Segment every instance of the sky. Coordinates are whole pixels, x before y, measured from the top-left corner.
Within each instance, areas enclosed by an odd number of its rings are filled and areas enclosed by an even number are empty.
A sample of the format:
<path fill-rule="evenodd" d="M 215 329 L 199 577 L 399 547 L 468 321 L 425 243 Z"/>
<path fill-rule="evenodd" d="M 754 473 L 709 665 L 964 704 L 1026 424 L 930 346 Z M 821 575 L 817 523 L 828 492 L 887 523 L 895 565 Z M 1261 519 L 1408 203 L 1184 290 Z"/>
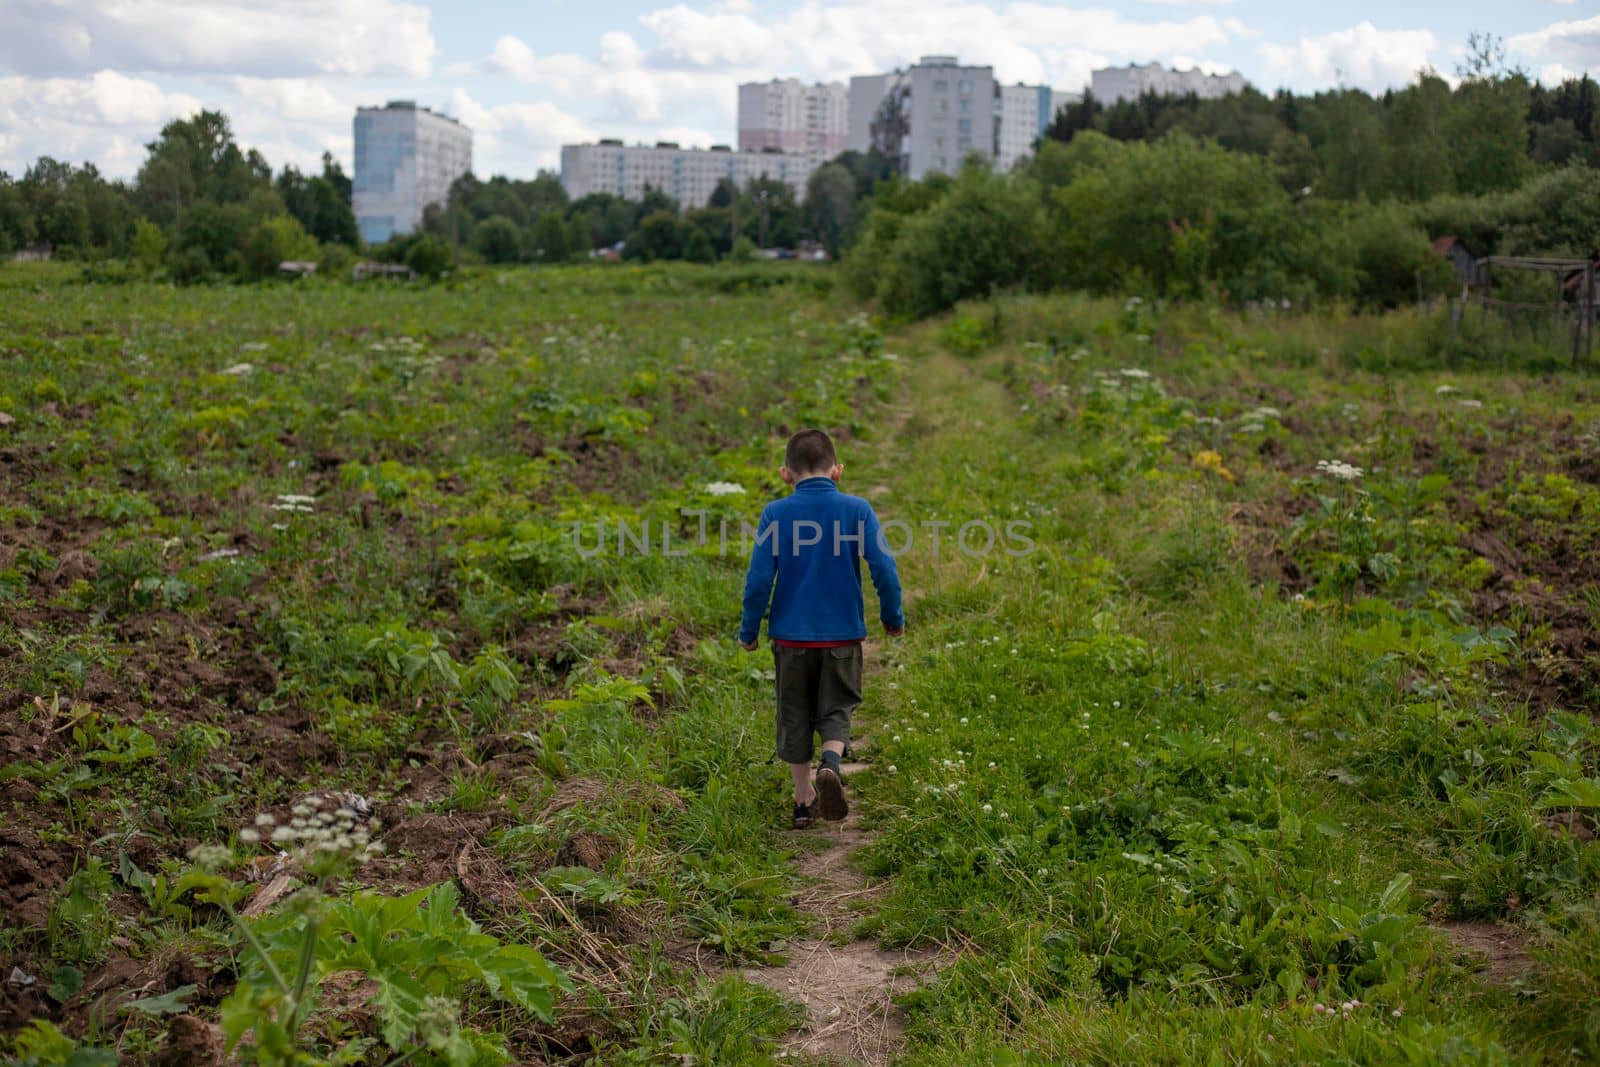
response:
<path fill-rule="evenodd" d="M 992 65 L 1001 80 L 1080 90 L 1096 67 L 1139 62 L 1240 71 L 1258 88 L 1308 91 L 1343 85 L 1377 91 L 1406 84 L 1425 66 L 1453 77 L 1473 31 L 1503 38 L 1511 61 L 1547 84 L 1586 71 L 1600 77 L 1600 0 L 1323 1 L 1316 9 L 1279 0 L 1126 0 L 1120 4 L 1003 0 L 548 0 L 435 3 L 383 0 L 0 0 L 0 170 L 17 176 L 40 155 L 95 165 L 111 177 L 133 177 L 163 123 L 205 107 L 226 112 L 241 143 L 259 148 L 272 164 L 314 169 L 325 150 L 350 168 L 355 107 L 406 98 L 459 118 L 474 129 L 474 171 L 525 178 L 558 165 L 560 145 L 604 137 L 701 145 L 735 142 L 737 83 L 776 77 L 830 80 L 902 67 L 929 53 L 956 54 L 965 62 Z"/>

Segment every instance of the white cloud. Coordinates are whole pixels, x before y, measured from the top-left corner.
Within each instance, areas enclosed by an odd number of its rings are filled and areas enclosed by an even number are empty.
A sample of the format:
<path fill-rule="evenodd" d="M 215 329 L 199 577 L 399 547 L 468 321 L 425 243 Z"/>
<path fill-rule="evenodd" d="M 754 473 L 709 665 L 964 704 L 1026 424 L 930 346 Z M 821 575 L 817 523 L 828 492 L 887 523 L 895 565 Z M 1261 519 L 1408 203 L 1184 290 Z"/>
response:
<path fill-rule="evenodd" d="M 1420 69 L 1431 66 L 1430 56 L 1438 47 L 1437 37 L 1429 30 L 1380 30 L 1365 21 L 1349 29 L 1314 37 L 1302 37 L 1293 46 L 1265 42 L 1257 47 L 1270 76 L 1295 89 L 1310 89 L 1339 84 L 1375 92 L 1410 83 Z"/>
<path fill-rule="evenodd" d="M 677 3 L 640 16 L 640 36 L 616 30 L 602 36 L 595 59 L 570 53 L 541 54 L 516 35 L 501 36 L 486 59 L 485 68 L 564 98 L 592 103 L 594 120 L 615 135 L 650 140 L 661 134 L 653 127 L 674 115 L 693 114 L 733 126 L 738 82 L 788 76 L 833 80 L 906 66 L 925 54 L 956 53 L 966 62 L 991 65 L 1002 82 L 1044 83 L 1072 91 L 1088 84 L 1090 71 L 1113 61 L 1207 49 L 1251 34 L 1243 22 L 1203 15 L 1178 19 L 1139 20 L 1107 9 L 1076 10 L 1030 1 L 995 7 L 967 0 L 881 0 L 872 4 L 812 0 L 777 18 L 757 18 L 748 3 L 719 3 L 706 8 Z"/>
<path fill-rule="evenodd" d="M 144 142 L 154 139 L 160 127 L 173 118 L 183 117 L 201 108 L 198 100 L 183 93 L 166 93 L 153 82 L 104 70 L 84 79 L 0 77 L 0 127 L 6 134 L 0 145 L 0 168 L 18 174 L 44 154 L 68 162 L 93 162 L 109 175 L 128 176 L 135 172 L 145 156 Z"/>
<path fill-rule="evenodd" d="M 474 169 L 480 176 L 500 173 L 529 176 L 539 169 L 556 169 L 559 164 L 559 149 L 562 144 L 590 141 L 598 135 L 586 123 L 549 102 L 541 101 L 490 106 L 481 103 L 464 90 L 458 89 L 451 94 L 447 110 L 474 131 Z"/>
<path fill-rule="evenodd" d="M 1512 36 L 1506 42 L 1508 50 L 1515 54 L 1544 58 L 1553 58 L 1582 71 L 1594 71 L 1600 68 L 1600 15 L 1588 19 L 1555 23 L 1539 30 Z"/>
<path fill-rule="evenodd" d="M 126 72 L 249 75 L 253 76 L 394 74 L 421 79 L 429 75 L 435 48 L 426 7 L 397 0 L 226 0 L 216 4 L 192 0 L 9 0 L 0 7 L 0 67 L 27 75 L 72 76 L 108 68 Z"/>

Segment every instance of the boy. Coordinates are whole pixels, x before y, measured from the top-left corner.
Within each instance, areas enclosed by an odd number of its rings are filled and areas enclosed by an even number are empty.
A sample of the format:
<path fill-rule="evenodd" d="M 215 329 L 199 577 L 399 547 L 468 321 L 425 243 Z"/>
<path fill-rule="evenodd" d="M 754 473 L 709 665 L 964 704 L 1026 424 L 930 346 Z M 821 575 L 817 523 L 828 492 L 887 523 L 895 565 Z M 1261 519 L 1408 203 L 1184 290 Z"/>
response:
<path fill-rule="evenodd" d="M 768 633 L 774 647 L 777 701 L 777 754 L 790 768 L 794 791 L 793 828 L 802 830 L 813 825 L 817 810 L 825 820 L 839 821 L 848 813 L 839 765 L 849 737 L 851 712 L 861 703 L 863 664 L 861 642 L 866 637 L 860 563 L 865 557 L 879 597 L 881 622 L 890 636 L 902 635 L 905 626 L 896 564 L 882 542 L 877 518 L 869 502 L 840 492 L 836 485 L 843 472 L 830 437 L 820 430 L 807 429 L 788 440 L 781 476 L 794 492 L 763 508 L 744 590 L 740 643 L 749 652 L 758 648 L 760 624 L 770 605 Z M 822 737 L 823 751 L 813 785 L 810 770 L 814 732 Z"/>

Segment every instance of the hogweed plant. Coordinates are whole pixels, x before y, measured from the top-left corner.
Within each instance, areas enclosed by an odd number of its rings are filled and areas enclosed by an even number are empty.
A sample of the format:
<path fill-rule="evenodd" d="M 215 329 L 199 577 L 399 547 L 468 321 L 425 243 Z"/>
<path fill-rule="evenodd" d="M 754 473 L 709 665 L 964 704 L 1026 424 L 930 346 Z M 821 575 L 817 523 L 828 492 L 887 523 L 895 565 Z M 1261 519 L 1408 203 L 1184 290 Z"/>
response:
<path fill-rule="evenodd" d="M 241 849 L 213 843 L 196 847 L 189 856 L 200 872 L 197 898 L 224 911 L 247 947 L 235 990 L 220 1006 L 221 1026 L 231 1048 L 248 1038 L 258 1064 L 285 1065 L 302 1062 L 314 1042 L 306 1037 L 323 980 L 337 973 L 355 972 L 375 984 L 371 1002 L 379 1009 L 380 1044 L 399 1053 L 390 1063 L 422 1060 L 457 1065 L 509 1061 L 496 1039 L 462 1026 L 456 992 L 472 983 L 550 1022 L 557 995 L 571 987 L 564 975 L 533 947 L 501 944 L 460 911 L 456 889 L 448 883 L 397 898 L 365 890 L 340 898 L 332 887 L 383 852 L 377 819 L 367 819 L 365 801 L 309 796 L 294 806 L 286 822 L 264 812 L 236 836 Z M 279 849 L 268 870 L 302 878 L 305 884 L 278 907 L 255 919 L 235 909 L 239 886 L 223 874 L 264 842 Z M 357 1036 L 334 1050 L 341 1057 L 364 1057 L 379 1041 Z"/>

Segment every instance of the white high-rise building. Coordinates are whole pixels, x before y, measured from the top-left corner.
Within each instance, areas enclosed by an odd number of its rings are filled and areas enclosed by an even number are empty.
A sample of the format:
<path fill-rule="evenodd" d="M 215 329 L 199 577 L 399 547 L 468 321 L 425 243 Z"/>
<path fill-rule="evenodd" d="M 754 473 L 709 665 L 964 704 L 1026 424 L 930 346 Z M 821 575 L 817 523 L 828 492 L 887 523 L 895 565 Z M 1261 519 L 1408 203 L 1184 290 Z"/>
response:
<path fill-rule="evenodd" d="M 848 92 L 842 83 L 806 85 L 796 78 L 740 84 L 738 100 L 738 148 L 742 151 L 774 151 L 807 156 L 818 165 L 833 158 L 846 149 L 848 125 Z"/>
<path fill-rule="evenodd" d="M 847 149 L 860 153 L 866 153 L 874 144 L 872 125 L 891 84 L 897 79 L 898 75 L 890 74 L 852 76 L 848 91 L 848 122 Z"/>
<path fill-rule="evenodd" d="M 354 121 L 354 173 L 352 181 L 353 209 L 363 241 L 380 244 L 393 236 L 412 233 L 419 226 L 426 206 L 446 201 L 452 182 L 472 169 L 472 131 L 455 120 L 409 101 L 392 101 L 382 108 L 358 108 Z"/>
<path fill-rule="evenodd" d="M 1106 105 L 1127 99 L 1135 99 L 1147 92 L 1159 95 L 1187 95 L 1192 93 L 1202 99 L 1215 99 L 1242 92 L 1247 86 L 1245 79 L 1237 72 L 1220 75 L 1207 74 L 1198 68 L 1187 70 L 1170 70 L 1155 62 L 1147 64 L 1094 70 L 1091 76 L 1091 90 L 1096 100 Z"/>
<path fill-rule="evenodd" d="M 992 67 L 960 65 L 955 56 L 928 55 L 902 73 L 851 78 L 851 147 L 861 141 L 864 122 L 866 143 L 898 161 L 900 172 L 917 181 L 930 172 L 954 173 L 969 155 L 994 160 L 996 147 L 997 97 Z"/>
<path fill-rule="evenodd" d="M 563 146 L 561 152 L 561 181 L 570 198 L 577 199 L 592 193 L 602 193 L 639 201 L 649 188 L 667 194 L 683 209 L 704 208 L 721 179 L 730 179 L 741 190 L 755 177 L 773 178 L 790 186 L 798 199 L 804 199 L 807 180 L 820 163 L 811 156 L 765 151 L 757 152 L 735 151 L 721 145 L 708 149 L 684 149 L 672 143 L 627 146 L 616 140 L 604 140 L 599 143 Z"/>
<path fill-rule="evenodd" d="M 1003 86 L 999 89 L 999 122 L 997 132 L 996 167 L 1002 170 L 1011 170 L 1020 162 L 1033 154 L 1034 143 L 1044 135 L 1055 115 L 1057 99 L 1064 96 L 1045 86 L 1019 85 Z"/>
<path fill-rule="evenodd" d="M 859 152 L 874 146 L 900 161 L 901 172 L 917 180 L 932 171 L 954 172 L 968 156 L 977 155 L 1006 170 L 1031 153 L 1033 143 L 1048 127 L 1058 109 L 1076 97 L 1044 86 L 997 86 L 990 66 L 962 66 L 954 56 L 926 56 L 902 73 L 852 77 L 850 85 L 848 146 Z"/>

